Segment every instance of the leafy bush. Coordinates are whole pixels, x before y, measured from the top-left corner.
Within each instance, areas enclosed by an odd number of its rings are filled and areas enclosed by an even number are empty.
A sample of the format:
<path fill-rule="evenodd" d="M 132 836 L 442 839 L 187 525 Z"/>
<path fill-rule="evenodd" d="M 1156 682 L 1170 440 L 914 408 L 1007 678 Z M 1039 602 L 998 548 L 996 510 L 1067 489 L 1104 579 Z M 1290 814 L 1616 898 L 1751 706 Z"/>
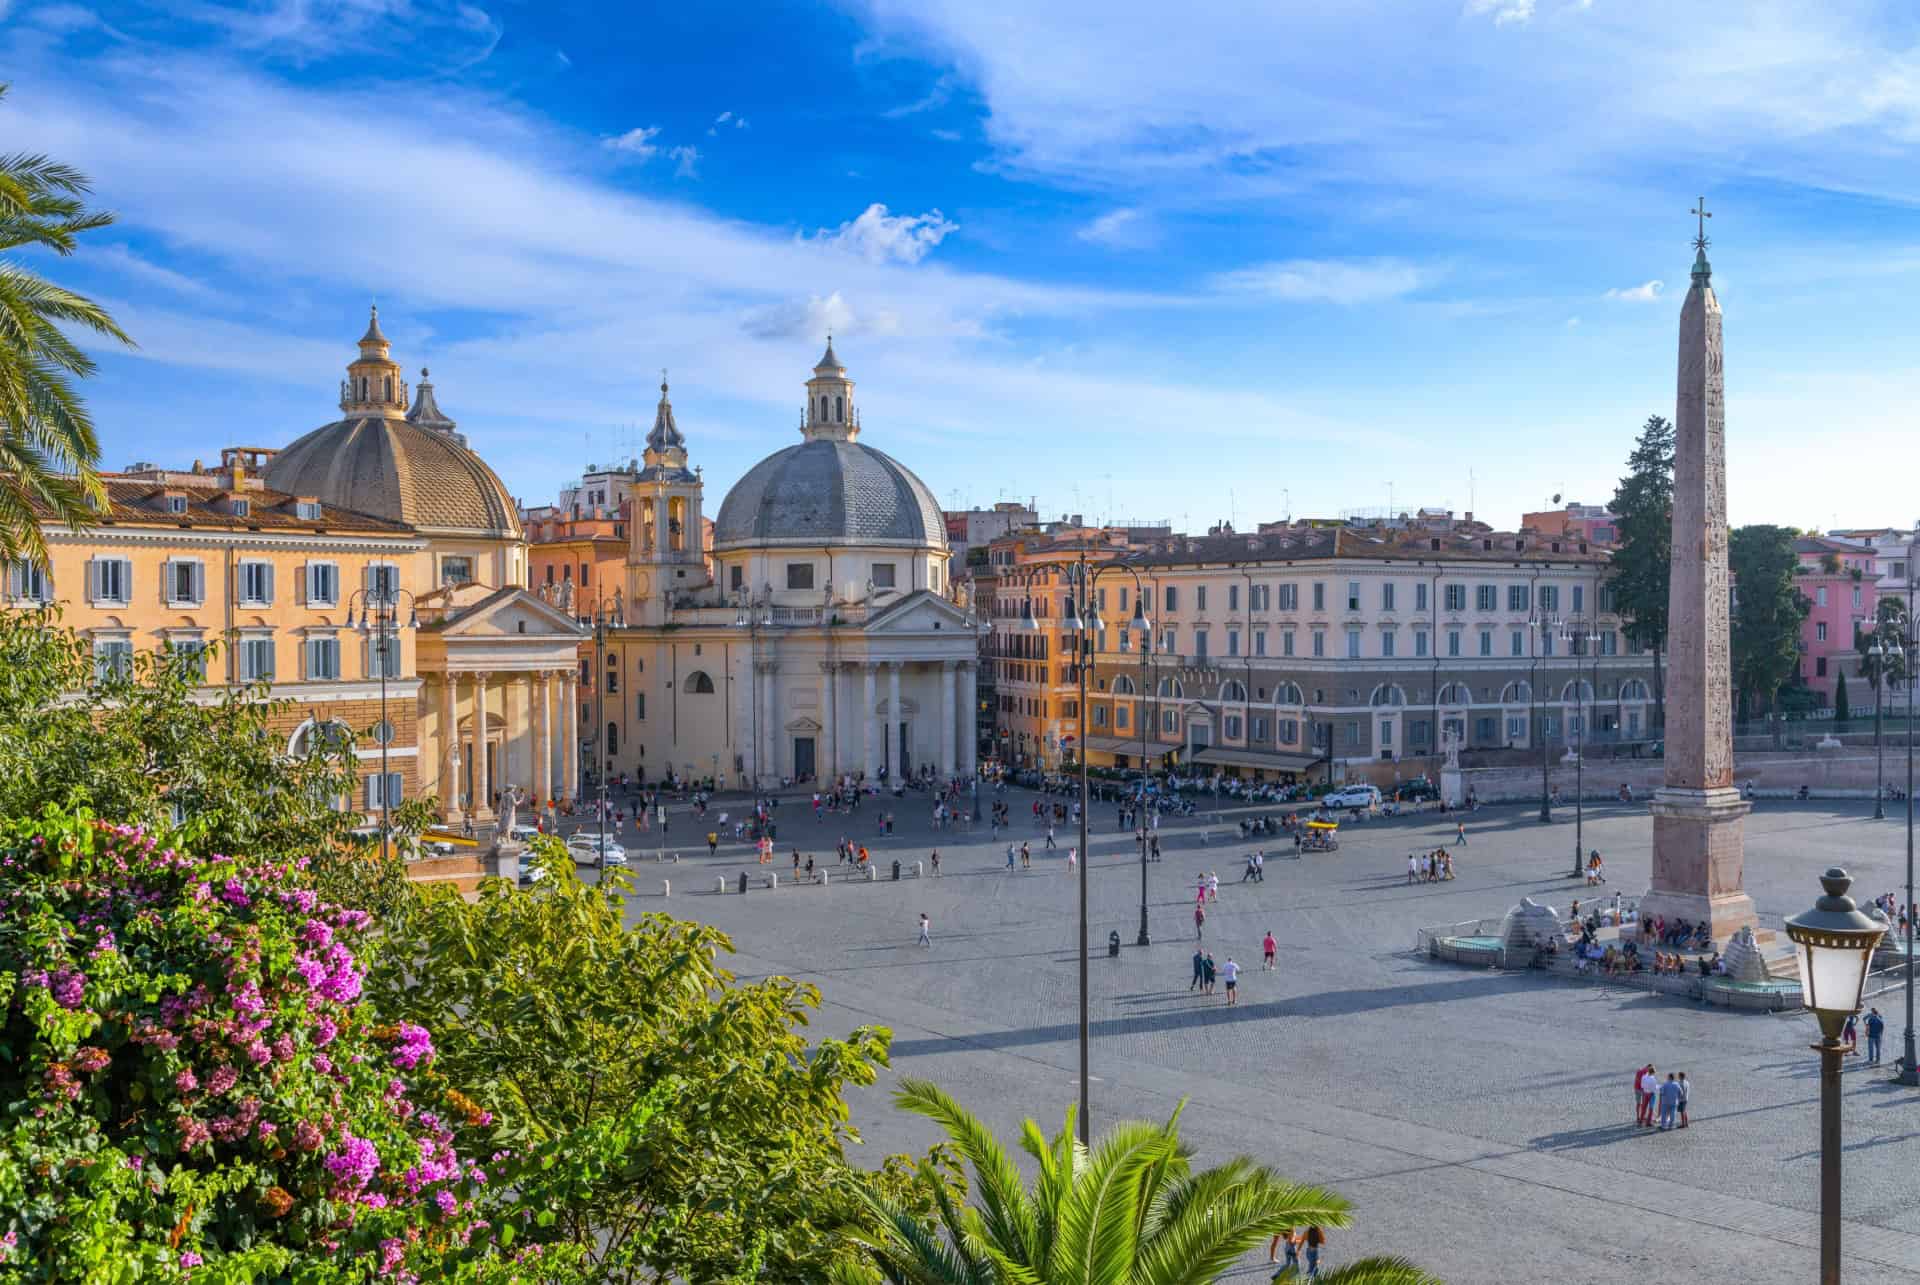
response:
<path fill-rule="evenodd" d="M 0 830 L 0 1102 L 0 1245 L 27 1280 L 347 1281 L 405 1274 L 468 1241 L 483 1169 L 460 1158 L 460 1142 L 492 1122 L 439 1076 L 428 1030 L 412 1023 L 379 1024 L 361 999 L 367 914 L 322 903 L 289 861 L 201 854 L 144 832 L 51 807 L 37 820 L 15 820 Z"/>

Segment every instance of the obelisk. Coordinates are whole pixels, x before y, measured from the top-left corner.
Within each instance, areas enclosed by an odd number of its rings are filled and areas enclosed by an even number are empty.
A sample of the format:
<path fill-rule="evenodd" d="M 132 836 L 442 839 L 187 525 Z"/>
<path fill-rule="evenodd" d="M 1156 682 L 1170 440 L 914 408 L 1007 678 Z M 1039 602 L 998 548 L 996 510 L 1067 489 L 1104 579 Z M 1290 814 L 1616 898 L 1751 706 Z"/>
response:
<path fill-rule="evenodd" d="M 1651 803 L 1654 836 L 1651 884 L 1639 907 L 1642 921 L 1658 916 L 1709 924 L 1713 939 L 1722 943 L 1756 920 L 1754 904 L 1744 890 L 1744 817 L 1750 808 L 1733 784 L 1729 592 L 1721 309 L 1711 287 L 1702 200 L 1692 277 L 1681 315 L 1678 358 L 1664 778 Z"/>

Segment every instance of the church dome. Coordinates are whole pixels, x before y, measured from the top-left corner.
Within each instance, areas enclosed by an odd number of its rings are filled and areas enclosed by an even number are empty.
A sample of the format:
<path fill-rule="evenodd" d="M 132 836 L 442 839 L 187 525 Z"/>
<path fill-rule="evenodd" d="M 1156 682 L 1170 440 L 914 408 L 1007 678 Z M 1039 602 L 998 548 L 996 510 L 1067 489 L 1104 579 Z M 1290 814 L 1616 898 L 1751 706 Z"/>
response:
<path fill-rule="evenodd" d="M 264 482 L 273 489 L 404 523 L 430 533 L 524 538 L 515 505 L 498 477 L 467 445 L 452 420 L 440 411 L 424 369 L 411 408 L 407 406 L 407 386 L 388 354 L 388 342 L 378 328 L 377 312 L 360 344 L 361 357 L 350 365 L 340 394 L 343 418 L 304 435 L 274 455 L 265 466 Z"/>
<path fill-rule="evenodd" d="M 878 544 L 946 549 L 944 514 L 930 489 L 916 475 L 887 454 L 859 442 L 860 425 L 853 399 L 853 383 L 834 354 L 830 338 L 827 351 L 808 382 L 808 404 L 801 429 L 805 442 L 776 452 L 752 467 L 728 493 L 715 520 L 712 545 L 716 551 L 746 547 Z"/>

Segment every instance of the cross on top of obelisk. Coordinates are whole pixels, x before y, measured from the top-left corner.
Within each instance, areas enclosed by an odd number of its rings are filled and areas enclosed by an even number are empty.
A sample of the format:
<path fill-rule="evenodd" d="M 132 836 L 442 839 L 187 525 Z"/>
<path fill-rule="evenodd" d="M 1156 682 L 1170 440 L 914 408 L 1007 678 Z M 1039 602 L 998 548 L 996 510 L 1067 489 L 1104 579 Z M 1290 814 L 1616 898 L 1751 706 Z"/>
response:
<path fill-rule="evenodd" d="M 1697 216 L 1698 222 L 1698 232 L 1692 243 L 1695 249 L 1703 252 L 1711 244 L 1704 232 L 1704 219 L 1713 216 L 1711 212 L 1705 210 L 1704 195 L 1697 199 L 1696 207 L 1689 212 Z"/>

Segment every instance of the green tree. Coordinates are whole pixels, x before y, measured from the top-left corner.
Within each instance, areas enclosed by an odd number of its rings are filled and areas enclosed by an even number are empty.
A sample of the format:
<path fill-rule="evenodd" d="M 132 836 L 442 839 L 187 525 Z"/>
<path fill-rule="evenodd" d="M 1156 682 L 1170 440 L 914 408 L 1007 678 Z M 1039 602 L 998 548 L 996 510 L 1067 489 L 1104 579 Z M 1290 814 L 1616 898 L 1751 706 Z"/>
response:
<path fill-rule="evenodd" d="M 0 339 L 0 562 L 24 556 L 44 566 L 47 554 L 40 528 L 42 514 L 70 526 L 86 527 L 106 494 L 95 470 L 99 454 L 99 439 L 74 383 L 94 372 L 95 364 L 65 331 L 76 327 L 133 344 L 104 308 L 23 268 L 12 253 L 26 247 L 71 256 L 80 234 L 112 224 L 114 215 L 85 208 L 90 182 L 76 170 L 38 154 L 0 154 Z"/>
<path fill-rule="evenodd" d="M 1616 604 L 1627 621 L 1624 631 L 1631 641 L 1654 652 L 1655 732 L 1664 725 L 1664 650 L 1668 635 L 1672 537 L 1674 431 L 1670 422 L 1659 416 L 1648 417 L 1628 459 L 1630 473 L 1619 481 L 1610 507 L 1617 520 L 1618 546 L 1613 554 L 1610 580 Z"/>
<path fill-rule="evenodd" d="M 1793 529 L 1769 524 L 1738 527 L 1730 535 L 1729 564 L 1735 584 L 1731 629 L 1733 680 L 1740 693 L 1764 712 L 1774 711 L 1781 686 L 1798 670 L 1801 629 L 1810 604 L 1793 583 L 1798 560 L 1792 546 L 1797 534 Z M 1776 721 L 1772 732 L 1777 745 L 1782 731 Z"/>
<path fill-rule="evenodd" d="M 1836 723 L 1843 726 L 1849 721 L 1851 713 L 1849 703 L 1846 674 L 1842 669 L 1838 675 L 1834 691 L 1834 711 Z"/>
<path fill-rule="evenodd" d="M 977 1202 L 963 1207 L 936 1187 L 939 1218 L 934 1225 L 876 1195 L 867 1196 L 883 1230 L 866 1243 L 871 1260 L 888 1281 L 903 1285 L 1166 1285 L 1214 1281 L 1275 1234 L 1304 1225 L 1343 1227 L 1352 1222 L 1347 1201 L 1327 1190 L 1289 1182 L 1242 1156 L 1196 1174 L 1177 1128 L 1180 1110 L 1164 1125 L 1130 1122 L 1115 1126 L 1089 1152 L 1074 1139 L 1072 1109 L 1061 1131 L 1048 1141 L 1031 1118 L 1024 1125 L 1020 1142 L 1039 1170 L 1030 1191 L 1001 1142 L 977 1118 L 930 1082 L 903 1079 L 896 1100 L 902 1108 L 937 1121 L 972 1169 Z M 1327 1285 L 1421 1285 L 1434 1279 L 1401 1259 L 1370 1258 L 1320 1276 Z"/>
<path fill-rule="evenodd" d="M 383 1013 L 434 1029 L 440 1069 L 499 1117 L 505 1159 L 493 1168 L 486 1213 L 509 1245 L 536 1245 L 546 1257 L 542 1278 L 602 1281 L 818 1281 L 860 1255 L 846 1234 L 867 1222 L 861 1191 L 876 1180 L 903 1200 L 912 1184 L 869 1178 L 848 1167 L 844 1149 L 856 1139 L 840 1090 L 870 1083 L 885 1060 L 889 1033 L 874 1027 L 810 1045 L 800 1032 L 819 997 L 813 988 L 780 976 L 740 985 L 717 961 L 731 945 L 718 930 L 650 913 L 625 926 L 629 882 L 616 872 L 595 887 L 583 884 L 557 842 L 534 841 L 544 877 L 526 891 L 489 879 L 471 904 L 450 893 L 430 892 L 400 930 L 409 954 L 388 951 L 368 990 Z"/>

